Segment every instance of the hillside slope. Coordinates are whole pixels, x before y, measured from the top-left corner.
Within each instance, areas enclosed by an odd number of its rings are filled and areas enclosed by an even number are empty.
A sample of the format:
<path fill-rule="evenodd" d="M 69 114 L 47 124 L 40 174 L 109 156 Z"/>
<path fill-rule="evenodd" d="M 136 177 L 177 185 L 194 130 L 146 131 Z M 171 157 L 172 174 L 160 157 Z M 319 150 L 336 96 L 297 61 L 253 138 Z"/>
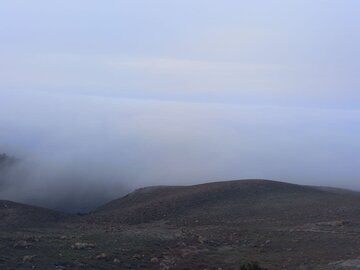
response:
<path fill-rule="evenodd" d="M 0 227 L 14 227 L 21 226 L 23 227 L 36 225 L 37 226 L 60 221 L 64 220 L 70 217 L 70 215 L 63 213 L 39 207 L 32 206 L 19 203 L 12 202 L 10 201 L 0 200 Z"/>
<path fill-rule="evenodd" d="M 218 182 L 189 186 L 167 187 L 153 187 L 140 189 L 122 198 L 113 201 L 99 208 L 91 217 L 96 220 L 134 224 L 164 219 L 180 222 L 186 225 L 193 223 L 209 224 L 222 223 L 230 223 L 253 218 L 260 219 L 280 219 L 284 222 L 291 222 L 300 219 L 305 221 L 314 217 L 321 217 L 325 212 L 334 216 L 342 215 L 344 211 L 357 211 L 353 204 L 360 204 L 360 193 L 352 192 L 335 192 L 321 188 L 305 186 L 265 180 L 239 180 L 235 181 Z"/>

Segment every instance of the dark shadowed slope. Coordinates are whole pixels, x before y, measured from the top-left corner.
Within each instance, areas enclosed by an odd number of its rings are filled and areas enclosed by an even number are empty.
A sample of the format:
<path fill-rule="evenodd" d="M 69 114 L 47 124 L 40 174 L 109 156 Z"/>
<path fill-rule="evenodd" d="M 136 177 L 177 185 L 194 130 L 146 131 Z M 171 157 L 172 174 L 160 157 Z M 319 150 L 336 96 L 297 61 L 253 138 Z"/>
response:
<path fill-rule="evenodd" d="M 24 226 L 23 227 L 36 225 L 37 226 L 44 225 L 49 223 L 58 222 L 67 219 L 70 215 L 63 213 L 43 208 L 12 202 L 8 201 L 0 200 L 0 227 Z"/>
<path fill-rule="evenodd" d="M 355 192 L 335 192 L 315 187 L 304 186 L 273 181 L 261 180 L 240 180 L 236 181 L 219 182 L 190 186 L 166 187 L 167 186 L 153 187 L 140 189 L 122 198 L 113 201 L 101 207 L 93 214 L 89 218 L 100 221 L 108 221 L 124 223 L 140 223 L 163 219 L 167 219 L 185 224 L 198 223 L 206 224 L 227 223 L 237 222 L 246 219 L 280 219 L 284 222 L 290 222 L 301 219 L 303 221 L 316 217 L 320 218 L 325 212 L 335 216 L 340 215 L 345 211 L 358 211 L 354 205 L 360 205 L 360 194 Z"/>

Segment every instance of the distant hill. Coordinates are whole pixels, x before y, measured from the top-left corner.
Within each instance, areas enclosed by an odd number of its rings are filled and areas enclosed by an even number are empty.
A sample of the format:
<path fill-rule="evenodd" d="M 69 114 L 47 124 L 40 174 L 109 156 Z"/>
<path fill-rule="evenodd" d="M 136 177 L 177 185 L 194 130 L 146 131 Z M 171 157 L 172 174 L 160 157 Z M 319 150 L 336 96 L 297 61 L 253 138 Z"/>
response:
<path fill-rule="evenodd" d="M 4 226 L 8 227 L 17 226 L 29 226 L 46 224 L 60 221 L 64 220 L 70 217 L 70 215 L 63 213 L 43 208 L 12 202 L 10 201 L 0 200 L 0 227 Z"/>
<path fill-rule="evenodd" d="M 187 225 L 193 223 L 207 224 L 228 223 L 254 218 L 259 219 L 280 218 L 285 222 L 293 222 L 300 219 L 304 221 L 314 217 L 321 217 L 326 211 L 330 211 L 334 216 L 341 215 L 343 211 L 357 211 L 356 205 L 360 205 L 360 193 L 343 190 L 337 192 L 333 189 L 306 186 L 266 180 L 240 180 L 234 181 L 216 182 L 190 186 L 164 186 L 144 188 L 135 191 L 122 198 L 113 201 L 99 208 L 90 216 L 94 220 L 134 224 L 164 219 Z"/>

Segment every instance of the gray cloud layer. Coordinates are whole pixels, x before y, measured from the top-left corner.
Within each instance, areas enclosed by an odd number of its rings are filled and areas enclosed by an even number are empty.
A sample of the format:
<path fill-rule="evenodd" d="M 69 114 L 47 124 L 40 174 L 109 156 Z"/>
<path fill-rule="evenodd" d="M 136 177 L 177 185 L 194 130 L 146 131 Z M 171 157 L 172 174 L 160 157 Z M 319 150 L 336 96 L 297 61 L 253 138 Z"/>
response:
<path fill-rule="evenodd" d="M 269 178 L 307 184 L 332 185 L 359 189 L 358 180 L 360 173 L 358 166 L 360 145 L 358 140 L 360 112 L 356 110 L 335 110 L 294 107 L 244 106 L 225 104 L 123 99 L 34 92 L 13 92 L 2 94 L 5 106 L 0 108 L 0 124 L 3 128 L 0 134 L 1 149 L 19 157 L 22 161 L 14 177 L 18 180 L 0 191 L 0 197 L 45 205 L 55 208 L 83 210 L 124 194 L 134 188 L 147 185 L 189 184 L 215 180 L 247 178 Z"/>

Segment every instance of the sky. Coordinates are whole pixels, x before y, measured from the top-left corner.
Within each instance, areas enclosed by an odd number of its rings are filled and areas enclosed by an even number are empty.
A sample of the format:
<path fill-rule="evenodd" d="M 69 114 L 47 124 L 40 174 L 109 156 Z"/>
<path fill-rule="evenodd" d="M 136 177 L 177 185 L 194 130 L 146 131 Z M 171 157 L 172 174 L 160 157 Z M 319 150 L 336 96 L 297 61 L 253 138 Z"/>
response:
<path fill-rule="evenodd" d="M 222 1 L 202 0 L 193 1 L 137 0 L 133 1 L 57 0 L 3 0 L 0 9 L 0 151 L 19 158 L 19 164 L 0 184 L 0 199 L 8 199 L 61 209 L 85 210 L 137 188 L 150 185 L 171 185 L 194 184 L 210 181 L 251 178 L 271 179 L 309 185 L 328 185 L 360 190 L 360 78 L 357 73 L 360 67 L 359 1 L 305 0 Z"/>

